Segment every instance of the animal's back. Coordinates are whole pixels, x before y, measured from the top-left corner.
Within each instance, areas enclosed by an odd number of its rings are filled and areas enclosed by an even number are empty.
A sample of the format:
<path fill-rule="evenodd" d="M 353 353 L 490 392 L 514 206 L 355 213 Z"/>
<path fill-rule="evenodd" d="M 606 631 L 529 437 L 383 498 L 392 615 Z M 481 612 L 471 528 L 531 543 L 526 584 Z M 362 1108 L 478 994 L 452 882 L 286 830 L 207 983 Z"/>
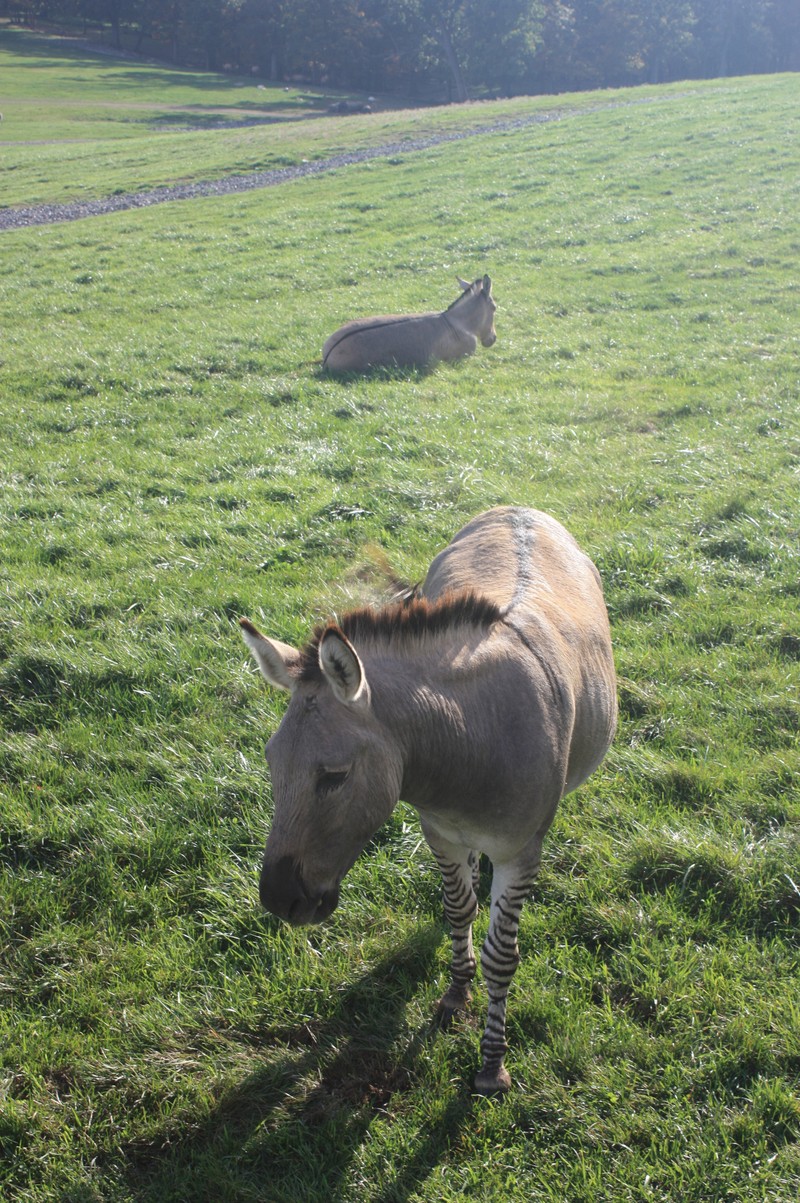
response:
<path fill-rule="evenodd" d="M 435 312 L 417 315 L 389 315 L 355 320 L 344 325 L 327 339 L 323 347 L 323 368 L 333 372 L 359 371 L 378 366 L 409 366 L 426 363 L 431 356 L 433 323 L 438 316 Z"/>
<path fill-rule="evenodd" d="M 422 591 L 432 599 L 450 591 L 470 589 L 483 593 L 502 606 L 512 607 L 543 602 L 549 609 L 555 594 L 559 595 L 558 607 L 563 607 L 564 599 L 578 588 L 581 595 L 602 596 L 599 576 L 592 562 L 581 550 L 573 536 L 554 518 L 540 511 L 505 505 L 480 514 L 459 531 L 448 546 L 437 555 L 430 567 Z"/>
<path fill-rule="evenodd" d="M 575 708 L 573 752 L 566 786 L 570 790 L 587 777 L 603 757 L 613 737 L 616 721 L 616 682 L 608 617 L 599 573 L 572 536 L 556 519 L 539 511 L 517 507 L 499 507 L 475 517 L 432 562 L 421 591 L 430 599 L 467 589 L 483 594 L 504 608 L 504 625 L 516 638 L 520 657 L 532 656 L 545 671 L 566 709 Z"/>

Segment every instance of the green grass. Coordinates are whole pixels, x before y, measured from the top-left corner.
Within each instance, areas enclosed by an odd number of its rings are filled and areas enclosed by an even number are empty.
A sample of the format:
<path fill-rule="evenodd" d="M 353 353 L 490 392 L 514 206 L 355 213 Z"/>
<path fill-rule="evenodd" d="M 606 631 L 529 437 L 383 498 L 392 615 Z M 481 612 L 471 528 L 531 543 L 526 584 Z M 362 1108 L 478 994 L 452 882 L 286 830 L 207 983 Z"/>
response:
<path fill-rule="evenodd" d="M 798 79 L 788 75 L 648 92 L 649 101 L 363 166 L 256 194 L 184 203 L 0 235 L 0 351 L 0 723 L 0 1191 L 11 1200 L 266 1200 L 270 1203 L 481 1200 L 791 1202 L 800 1180 L 800 1037 L 798 789 L 798 466 Z M 484 999 L 446 1036 L 430 1026 L 449 960 L 436 872 L 411 810 L 401 806 L 345 881 L 340 909 L 323 928 L 293 932 L 259 913 L 255 884 L 271 806 L 261 750 L 285 703 L 259 686 L 235 626 L 241 613 L 284 640 L 301 641 L 314 619 L 362 598 L 367 543 L 381 542 L 400 572 L 414 578 L 461 523 L 487 505 L 512 500 L 550 510 L 573 530 L 601 567 L 610 606 L 620 683 L 621 732 L 603 768 L 561 807 L 520 935 L 523 958 L 508 1008 L 513 1093 L 503 1104 L 471 1096 Z M 323 338 L 353 314 L 444 306 L 455 294 L 453 276 L 486 272 L 496 281 L 498 343 L 472 360 L 433 371 L 337 381 L 318 372 Z M 240 131 L 216 132 L 214 154 L 236 166 Z M 27 197 L 63 195 L 68 170 Z M 181 173 L 168 134 L 160 178 Z M 331 142 L 363 136 L 342 120 L 329 125 Z M 102 187 L 129 187 L 124 160 Z"/>
<path fill-rule="evenodd" d="M 442 133 L 456 133 L 499 120 L 512 120 L 618 102 L 626 94 L 612 91 L 427 109 L 384 110 L 379 99 L 374 114 L 332 118 L 326 114 L 332 96 L 317 91 L 261 85 L 252 80 L 95 56 L 64 43 L 0 27 L 3 168 L 0 177 L 0 207 L 80 200 L 280 168 L 328 157 L 352 148 L 401 143 Z M 665 95 L 667 90 L 639 89 L 638 97 Z"/>

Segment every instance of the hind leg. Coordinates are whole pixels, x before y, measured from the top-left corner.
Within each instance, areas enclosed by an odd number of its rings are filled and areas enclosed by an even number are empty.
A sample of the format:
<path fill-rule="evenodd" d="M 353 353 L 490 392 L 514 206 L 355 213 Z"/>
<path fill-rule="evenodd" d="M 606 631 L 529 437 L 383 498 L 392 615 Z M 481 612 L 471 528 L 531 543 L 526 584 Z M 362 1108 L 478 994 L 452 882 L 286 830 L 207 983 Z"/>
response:
<path fill-rule="evenodd" d="M 517 942 L 520 914 L 538 871 L 541 840 L 538 840 L 527 856 L 512 864 L 495 867 L 493 873 L 490 927 L 481 951 L 481 964 L 489 998 L 486 1026 L 481 1042 L 482 1066 L 475 1080 L 476 1092 L 487 1095 L 507 1092 L 511 1085 L 510 1075 L 504 1065 L 504 1058 L 508 1047 L 506 1037 L 506 1012 L 508 992 L 520 959 Z"/>

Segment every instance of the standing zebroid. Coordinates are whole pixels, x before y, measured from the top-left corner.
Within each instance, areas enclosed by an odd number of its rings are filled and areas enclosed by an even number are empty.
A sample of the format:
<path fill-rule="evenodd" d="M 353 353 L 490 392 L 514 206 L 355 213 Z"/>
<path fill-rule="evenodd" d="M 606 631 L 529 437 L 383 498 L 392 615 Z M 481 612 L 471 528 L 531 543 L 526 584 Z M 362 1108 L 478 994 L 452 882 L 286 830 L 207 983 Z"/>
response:
<path fill-rule="evenodd" d="M 476 1090 L 487 1094 L 509 1090 L 505 1025 L 507 994 L 519 961 L 517 938 L 520 912 L 539 868 L 542 842 L 562 797 L 585 781 L 603 760 L 615 732 L 616 686 L 608 617 L 598 571 L 570 534 L 554 518 L 533 509 L 501 507 L 476 516 L 433 561 L 420 588 L 385 608 L 355 610 L 317 631 L 302 651 L 262 635 L 246 618 L 241 621 L 243 635 L 268 683 L 292 694 L 284 719 L 266 746 L 274 797 L 274 817 L 263 860 L 259 893 L 265 908 L 296 925 L 322 921 L 337 907 L 341 880 L 401 798 L 417 809 L 426 838 L 441 869 L 453 951 L 450 984 L 439 1006 L 445 1017 L 467 1006 L 476 965 L 472 939 L 479 857 L 486 853 L 493 867 L 490 924 L 480 957 L 489 1000 Z"/>

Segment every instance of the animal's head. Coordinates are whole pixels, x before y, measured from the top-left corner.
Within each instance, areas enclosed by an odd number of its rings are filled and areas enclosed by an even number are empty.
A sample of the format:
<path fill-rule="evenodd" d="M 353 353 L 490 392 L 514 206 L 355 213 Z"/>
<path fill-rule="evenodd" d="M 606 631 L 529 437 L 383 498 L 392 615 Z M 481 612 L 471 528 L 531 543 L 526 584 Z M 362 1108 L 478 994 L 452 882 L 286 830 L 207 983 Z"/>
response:
<path fill-rule="evenodd" d="M 292 694 L 281 724 L 266 745 L 274 802 L 273 822 L 264 855 L 260 883 L 260 897 L 265 908 L 294 924 L 320 922 L 329 916 L 338 904 L 340 883 L 374 833 L 390 815 L 399 798 L 403 768 L 395 745 L 375 714 L 369 685 L 359 654 L 338 627 L 330 625 L 304 653 L 263 635 L 247 620 L 240 620 L 243 637 L 264 677 L 272 685 Z"/>
<path fill-rule="evenodd" d="M 491 347 L 495 342 L 497 337 L 494 327 L 494 317 L 497 306 L 492 294 L 492 281 L 487 274 L 471 283 L 457 277 L 459 284 L 464 291 L 462 299 L 469 298 L 473 300 L 474 310 L 473 331 L 484 347 Z"/>

